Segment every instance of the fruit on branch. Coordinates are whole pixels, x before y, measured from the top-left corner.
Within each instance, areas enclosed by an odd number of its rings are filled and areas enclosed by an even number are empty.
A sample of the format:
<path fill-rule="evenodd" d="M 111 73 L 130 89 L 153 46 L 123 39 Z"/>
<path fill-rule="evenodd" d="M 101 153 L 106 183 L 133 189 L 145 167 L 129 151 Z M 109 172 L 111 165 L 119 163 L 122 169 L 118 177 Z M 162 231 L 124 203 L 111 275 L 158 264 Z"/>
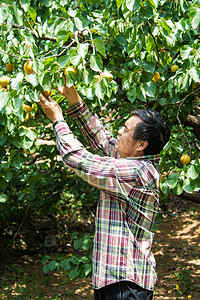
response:
<path fill-rule="evenodd" d="M 200 83 L 199 82 L 195 82 L 192 87 L 194 89 L 198 88 L 200 85 Z"/>
<path fill-rule="evenodd" d="M 8 91 L 8 89 L 0 85 L 0 92 L 7 91 Z"/>
<path fill-rule="evenodd" d="M 176 65 L 172 65 L 171 67 L 171 71 L 174 73 L 180 68 Z"/>
<path fill-rule="evenodd" d="M 155 70 L 154 75 L 152 79 L 154 82 L 158 82 L 160 79 L 160 74 L 156 71 Z"/>
<path fill-rule="evenodd" d="M 66 77 L 69 72 L 70 74 L 70 72 L 75 74 L 76 76 L 77 72 L 78 71 L 74 68 L 76 67 L 71 66 L 69 66 L 64 69 L 64 74 Z"/>
<path fill-rule="evenodd" d="M 34 108 L 28 105 L 23 105 L 23 109 L 28 113 L 32 111 L 33 109 Z"/>
<path fill-rule="evenodd" d="M 8 72 L 12 72 L 14 68 L 13 64 L 11 63 L 7 63 L 6 65 L 6 69 Z"/>
<path fill-rule="evenodd" d="M 6 88 L 8 86 L 9 82 L 9 78 L 6 76 L 2 76 L 0 79 L 0 86 Z"/>
<path fill-rule="evenodd" d="M 24 65 L 24 70 L 27 75 L 29 75 L 33 73 L 34 73 L 34 71 L 32 67 L 33 63 L 31 60 L 28 60 Z"/>
<path fill-rule="evenodd" d="M 46 97 L 51 96 L 51 91 L 42 91 L 42 95 L 43 93 L 44 97 L 48 98 Z"/>
<path fill-rule="evenodd" d="M 110 82 L 111 81 L 113 80 L 113 75 L 109 72 L 105 71 L 106 72 L 102 72 L 100 76 L 103 78 L 108 78 Z"/>
<path fill-rule="evenodd" d="M 30 116 L 29 113 L 27 113 L 25 118 L 24 121 L 24 122 L 28 121 Z"/>
<path fill-rule="evenodd" d="M 186 165 L 190 163 L 190 156 L 186 154 L 185 154 L 181 156 L 180 161 L 183 165 Z"/>

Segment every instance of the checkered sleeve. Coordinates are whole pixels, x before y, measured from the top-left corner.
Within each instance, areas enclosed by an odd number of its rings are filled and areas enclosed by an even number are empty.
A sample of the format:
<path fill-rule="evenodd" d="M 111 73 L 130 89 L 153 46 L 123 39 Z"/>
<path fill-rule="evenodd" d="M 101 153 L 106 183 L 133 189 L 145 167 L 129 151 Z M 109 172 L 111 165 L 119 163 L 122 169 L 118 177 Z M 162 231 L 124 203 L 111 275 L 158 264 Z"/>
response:
<path fill-rule="evenodd" d="M 72 106 L 66 110 L 67 114 L 73 118 L 74 119 L 75 119 L 83 134 L 88 143 L 98 154 L 110 156 L 117 157 L 118 154 L 116 150 L 115 151 L 115 146 L 116 140 L 109 131 L 105 129 L 102 123 L 99 119 L 98 116 L 90 111 L 84 102 L 79 102 L 79 103 Z"/>
<path fill-rule="evenodd" d="M 120 200 L 126 201 L 127 196 L 130 192 L 133 187 L 136 183 L 137 179 L 137 175 L 136 168 L 133 162 L 129 160 L 123 159 L 117 159 L 110 157 L 106 156 L 102 157 L 98 155 L 94 155 L 86 150 L 70 131 L 68 125 L 63 122 L 57 124 L 54 128 L 56 136 L 57 145 L 61 156 L 66 165 L 68 165 L 77 175 L 90 184 L 95 187 Z"/>

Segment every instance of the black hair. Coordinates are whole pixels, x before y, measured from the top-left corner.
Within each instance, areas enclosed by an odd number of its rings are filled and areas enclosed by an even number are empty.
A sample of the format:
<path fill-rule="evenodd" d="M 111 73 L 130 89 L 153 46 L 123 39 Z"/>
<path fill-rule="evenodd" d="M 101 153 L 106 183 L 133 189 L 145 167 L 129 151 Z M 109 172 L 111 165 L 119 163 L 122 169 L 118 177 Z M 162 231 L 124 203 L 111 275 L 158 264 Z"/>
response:
<path fill-rule="evenodd" d="M 148 146 L 144 149 L 144 154 L 147 155 L 152 155 L 159 154 L 165 145 L 168 141 L 170 136 L 170 131 L 166 122 L 160 114 L 160 113 L 155 111 L 149 110 L 136 109 L 136 110 L 132 112 L 133 117 L 134 116 L 138 116 L 142 121 L 140 122 L 136 125 L 133 137 L 134 140 L 145 140 L 148 142 Z"/>

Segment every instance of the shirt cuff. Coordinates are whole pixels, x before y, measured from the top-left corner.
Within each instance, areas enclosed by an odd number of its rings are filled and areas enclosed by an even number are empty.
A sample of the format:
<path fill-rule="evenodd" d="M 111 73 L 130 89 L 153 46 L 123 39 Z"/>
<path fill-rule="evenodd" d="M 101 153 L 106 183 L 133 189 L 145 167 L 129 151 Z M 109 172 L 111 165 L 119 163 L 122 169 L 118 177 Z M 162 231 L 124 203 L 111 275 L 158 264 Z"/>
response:
<path fill-rule="evenodd" d="M 61 122 L 65 122 L 65 120 L 58 120 L 54 122 L 53 125 L 53 130 L 57 124 Z"/>
<path fill-rule="evenodd" d="M 81 116 L 79 115 L 82 114 L 88 111 L 88 108 L 86 104 L 82 101 L 79 102 L 71 106 L 67 109 L 66 109 L 65 113 L 66 112 L 68 116 L 73 117 L 71 118 L 76 119 Z"/>

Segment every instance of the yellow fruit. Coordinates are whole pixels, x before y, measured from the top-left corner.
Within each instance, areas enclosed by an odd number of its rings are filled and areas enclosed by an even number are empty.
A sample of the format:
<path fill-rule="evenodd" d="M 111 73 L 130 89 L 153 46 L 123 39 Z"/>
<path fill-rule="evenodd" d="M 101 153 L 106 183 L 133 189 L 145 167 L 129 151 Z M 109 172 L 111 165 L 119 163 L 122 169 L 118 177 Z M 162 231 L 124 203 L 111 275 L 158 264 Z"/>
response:
<path fill-rule="evenodd" d="M 194 89 L 198 88 L 200 84 L 199 82 L 195 82 L 192 87 Z"/>
<path fill-rule="evenodd" d="M 13 63 L 9 63 L 7 64 L 6 65 L 6 69 L 8 72 L 12 72 L 14 68 L 15 67 L 11 64 Z"/>
<path fill-rule="evenodd" d="M 165 53 L 166 51 L 165 47 L 162 47 L 160 50 L 161 53 Z"/>
<path fill-rule="evenodd" d="M 28 121 L 29 117 L 29 114 L 27 113 L 25 118 L 24 121 L 24 122 Z"/>
<path fill-rule="evenodd" d="M 23 109 L 28 113 L 32 111 L 33 109 L 34 108 L 28 105 L 23 105 Z"/>
<path fill-rule="evenodd" d="M 186 165 L 190 163 L 190 156 L 186 154 L 185 154 L 181 156 L 180 161 L 183 165 Z"/>
<path fill-rule="evenodd" d="M 110 82 L 111 81 L 113 80 L 113 75 L 109 72 L 105 71 L 106 72 L 101 73 L 102 78 L 108 78 Z"/>
<path fill-rule="evenodd" d="M 30 151 L 26 150 L 28 149 L 23 149 L 26 154 L 30 154 Z"/>
<path fill-rule="evenodd" d="M 27 75 L 29 75 L 33 73 L 34 73 L 34 71 L 32 67 L 33 63 L 31 60 L 28 60 L 24 65 L 24 70 Z"/>
<path fill-rule="evenodd" d="M 64 71 L 64 75 L 67 76 L 68 72 L 71 72 L 75 74 L 76 76 L 77 72 L 75 68 L 76 67 L 71 66 L 67 66 L 69 67 L 66 67 Z"/>
<path fill-rule="evenodd" d="M 158 82 L 160 79 L 160 74 L 159 73 L 155 71 L 154 74 L 153 78 L 151 79 L 155 82 Z"/>
<path fill-rule="evenodd" d="M 0 92 L 7 91 L 7 89 L 2 86 L 0 86 Z"/>
<path fill-rule="evenodd" d="M 176 65 L 172 65 L 171 67 L 171 71 L 174 72 L 175 72 L 180 68 Z"/>
<path fill-rule="evenodd" d="M 48 98 L 46 97 L 51 96 L 51 91 L 42 91 L 42 95 L 43 93 L 44 97 Z"/>
<path fill-rule="evenodd" d="M 0 79 L 0 85 L 3 87 L 7 87 L 9 83 L 9 78 L 6 76 L 2 76 Z"/>

